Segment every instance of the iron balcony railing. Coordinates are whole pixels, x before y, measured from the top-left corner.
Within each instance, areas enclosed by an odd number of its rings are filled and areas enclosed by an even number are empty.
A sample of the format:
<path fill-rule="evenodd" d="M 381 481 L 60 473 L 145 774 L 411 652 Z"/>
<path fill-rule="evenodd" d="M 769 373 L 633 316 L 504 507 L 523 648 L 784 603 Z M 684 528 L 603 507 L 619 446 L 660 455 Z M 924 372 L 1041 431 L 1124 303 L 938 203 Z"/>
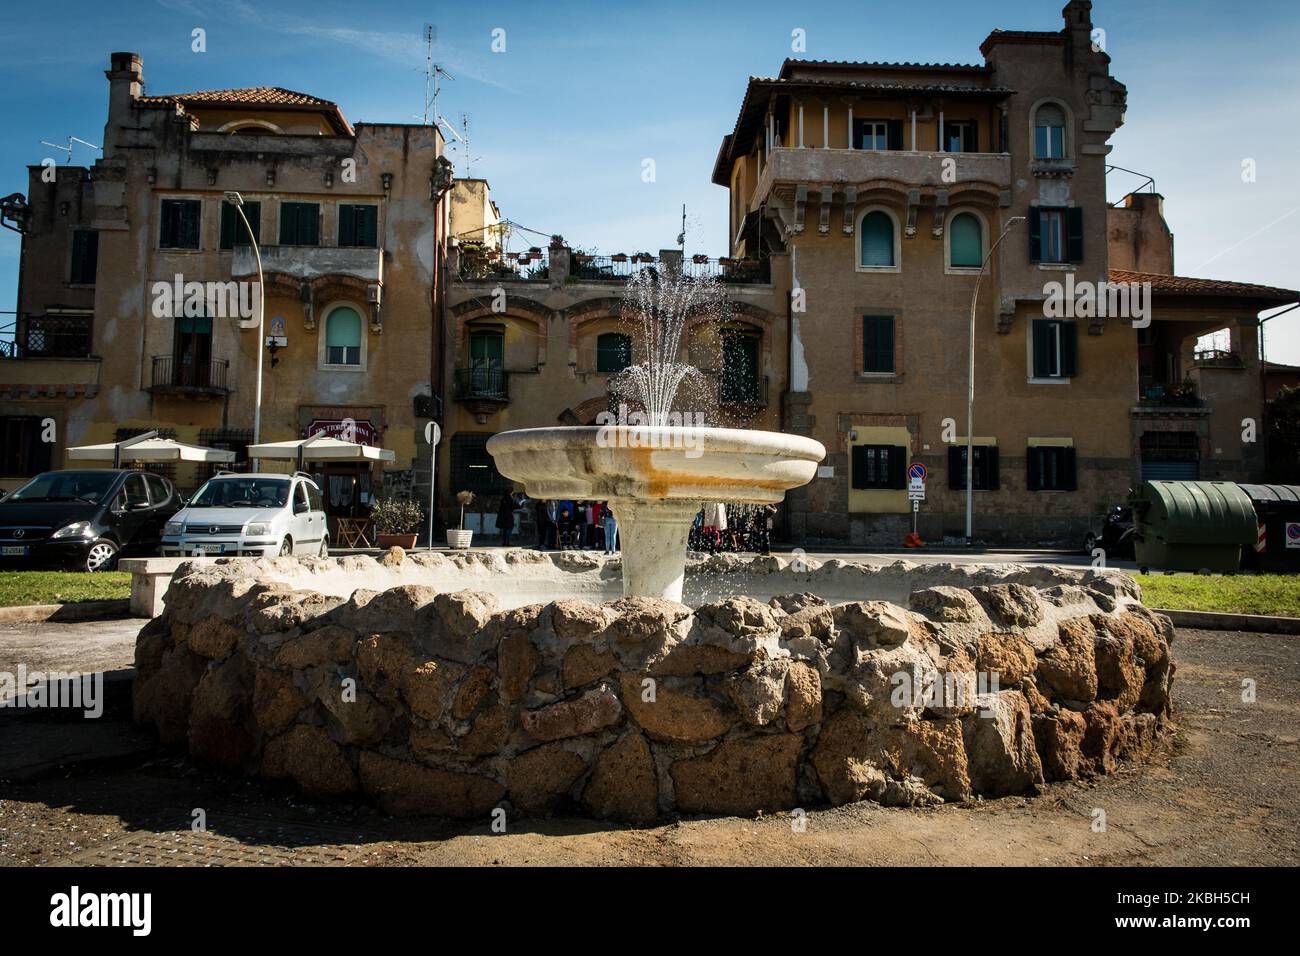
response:
<path fill-rule="evenodd" d="M 0 358 L 85 358 L 91 355 L 93 344 L 93 318 L 89 316 L 75 316 L 41 315 L 28 317 L 20 328 L 15 328 L 13 340 L 0 341 Z"/>
<path fill-rule="evenodd" d="M 499 366 L 489 365 L 457 369 L 454 374 L 454 397 L 459 400 L 471 400 L 508 401 L 508 372 Z"/>
<path fill-rule="evenodd" d="M 229 390 L 227 384 L 229 360 L 216 360 L 197 362 L 179 361 L 173 355 L 153 356 L 150 391 L 188 391 L 225 392 Z"/>

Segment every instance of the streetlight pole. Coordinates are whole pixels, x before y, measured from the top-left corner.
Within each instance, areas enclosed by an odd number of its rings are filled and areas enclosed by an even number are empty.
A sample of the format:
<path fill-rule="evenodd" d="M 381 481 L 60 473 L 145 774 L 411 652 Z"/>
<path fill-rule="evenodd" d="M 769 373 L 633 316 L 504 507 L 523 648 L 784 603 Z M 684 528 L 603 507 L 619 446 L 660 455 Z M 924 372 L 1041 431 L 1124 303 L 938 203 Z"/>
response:
<path fill-rule="evenodd" d="M 985 271 L 997 247 L 1015 225 L 1026 221 L 1022 215 L 1008 219 L 1002 232 L 990 248 L 982 263 L 972 296 L 969 318 L 969 345 L 966 458 L 965 467 L 966 489 L 965 514 L 965 540 L 968 548 L 972 545 L 973 497 L 973 416 L 975 389 L 975 348 L 976 312 L 979 289 Z"/>
<path fill-rule="evenodd" d="M 263 361 L 265 319 L 265 288 L 262 263 L 258 243 L 244 211 L 242 195 L 236 191 L 228 191 L 224 194 L 226 200 L 235 207 L 247 231 L 254 254 L 257 268 L 259 301 L 258 312 L 258 332 L 256 346 L 256 370 L 253 445 L 260 444 L 260 432 L 262 397 Z M 255 472 L 259 470 L 261 460 L 254 458 L 251 463 L 251 469 Z"/>

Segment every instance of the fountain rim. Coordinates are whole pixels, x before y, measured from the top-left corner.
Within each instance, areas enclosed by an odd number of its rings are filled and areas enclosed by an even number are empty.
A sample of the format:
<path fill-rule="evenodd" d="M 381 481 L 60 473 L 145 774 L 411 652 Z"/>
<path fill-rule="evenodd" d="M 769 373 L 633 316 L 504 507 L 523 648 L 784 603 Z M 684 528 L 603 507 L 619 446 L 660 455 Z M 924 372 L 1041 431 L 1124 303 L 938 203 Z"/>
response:
<path fill-rule="evenodd" d="M 556 426 L 515 429 L 495 434 L 487 441 L 487 451 L 491 454 L 554 450 L 589 435 L 591 445 L 602 435 L 635 436 L 639 447 L 667 451 L 676 450 L 672 439 L 689 436 L 695 439 L 692 444 L 706 454 L 774 455 L 778 457 L 821 462 L 828 452 L 822 443 L 809 437 L 767 430 L 688 426 L 612 425 Z M 627 447 L 622 440 L 613 443 L 614 448 Z"/>

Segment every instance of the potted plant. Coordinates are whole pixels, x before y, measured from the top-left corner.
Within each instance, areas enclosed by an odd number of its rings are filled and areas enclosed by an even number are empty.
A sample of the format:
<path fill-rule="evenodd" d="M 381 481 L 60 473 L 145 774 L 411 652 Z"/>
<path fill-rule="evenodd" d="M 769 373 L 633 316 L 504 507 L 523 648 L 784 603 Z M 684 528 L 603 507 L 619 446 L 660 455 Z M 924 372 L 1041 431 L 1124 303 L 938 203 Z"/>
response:
<path fill-rule="evenodd" d="M 619 263 L 623 263 L 628 261 L 628 256 L 625 254 L 620 252 L 615 254 L 611 256 L 611 261 Z"/>
<path fill-rule="evenodd" d="M 694 254 L 691 261 L 695 264 L 707 264 L 709 260 L 708 254 Z"/>
<path fill-rule="evenodd" d="M 419 504 L 412 500 L 388 498 L 377 501 L 371 513 L 371 517 L 377 534 L 377 543 L 380 548 L 402 547 L 409 550 L 415 546 L 419 529 L 424 519 L 424 513 Z"/>
<path fill-rule="evenodd" d="M 454 549 L 466 549 L 470 547 L 473 531 L 465 529 L 464 522 L 465 508 L 473 502 L 475 497 L 473 493 L 467 490 L 457 492 L 456 499 L 460 506 L 460 521 L 458 529 L 448 529 L 447 534 L 448 546 Z"/>

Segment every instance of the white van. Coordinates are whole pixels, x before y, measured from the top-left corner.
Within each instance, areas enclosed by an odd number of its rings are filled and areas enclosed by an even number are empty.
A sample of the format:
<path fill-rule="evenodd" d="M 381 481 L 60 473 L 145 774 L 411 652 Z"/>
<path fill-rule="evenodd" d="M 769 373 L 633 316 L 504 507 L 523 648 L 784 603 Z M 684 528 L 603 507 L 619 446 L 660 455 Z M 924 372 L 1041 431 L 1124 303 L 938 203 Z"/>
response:
<path fill-rule="evenodd" d="M 329 538 L 321 491 L 312 479 L 303 473 L 287 474 L 220 474 L 207 481 L 187 504 L 166 523 L 162 537 L 163 556 L 199 556 L 208 555 L 245 556 L 328 555 Z"/>

